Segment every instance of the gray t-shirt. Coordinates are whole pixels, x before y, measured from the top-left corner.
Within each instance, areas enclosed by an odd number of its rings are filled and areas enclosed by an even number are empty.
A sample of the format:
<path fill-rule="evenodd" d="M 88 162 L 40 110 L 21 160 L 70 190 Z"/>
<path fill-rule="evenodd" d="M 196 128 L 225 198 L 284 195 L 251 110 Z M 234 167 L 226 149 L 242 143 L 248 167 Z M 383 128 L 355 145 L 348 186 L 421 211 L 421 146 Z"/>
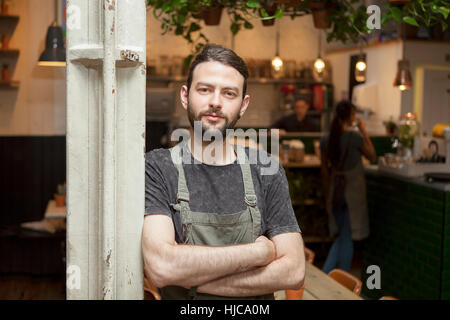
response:
<path fill-rule="evenodd" d="M 183 151 L 189 153 L 191 160 L 191 164 L 182 164 L 185 174 L 190 197 L 190 207 L 192 211 L 226 214 L 234 213 L 244 210 L 246 206 L 244 199 L 245 194 L 241 169 L 237 161 L 231 164 L 220 166 L 209 165 L 195 162 L 193 157 L 188 148 L 184 146 Z M 278 173 L 271 175 L 261 175 L 261 168 L 269 166 L 261 164 L 258 157 L 257 164 L 250 164 L 251 172 L 255 191 L 257 198 L 257 205 L 261 213 L 262 219 L 261 234 L 270 238 L 283 233 L 300 231 L 292 206 L 289 194 L 289 188 L 284 170 L 278 163 Z M 169 149 L 156 149 L 146 153 L 145 206 L 145 214 L 162 214 L 171 217 L 175 225 L 176 243 L 183 243 L 181 217 L 170 205 L 176 202 L 176 198 L 178 186 L 178 172 L 171 159 Z M 245 148 L 247 155 L 249 155 L 249 149 Z"/>
<path fill-rule="evenodd" d="M 346 171 L 354 168 L 358 163 L 362 161 L 361 158 L 362 154 L 360 149 L 363 144 L 363 138 L 359 132 L 350 130 L 342 132 L 341 141 L 341 162 L 339 165 L 339 167 L 343 166 L 341 170 Z M 328 136 L 324 136 L 321 140 L 320 145 L 322 152 L 326 147 L 328 143 Z M 344 159 L 344 154 L 347 148 L 347 153 Z"/>

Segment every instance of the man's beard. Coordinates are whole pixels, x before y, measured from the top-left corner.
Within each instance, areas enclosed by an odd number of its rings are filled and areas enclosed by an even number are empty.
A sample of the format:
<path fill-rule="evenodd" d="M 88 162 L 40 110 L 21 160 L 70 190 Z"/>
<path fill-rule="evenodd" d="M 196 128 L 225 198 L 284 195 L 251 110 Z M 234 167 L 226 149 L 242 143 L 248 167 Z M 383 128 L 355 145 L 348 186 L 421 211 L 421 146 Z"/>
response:
<path fill-rule="evenodd" d="M 232 129 L 240 118 L 239 109 L 236 115 L 235 115 L 230 119 L 223 114 L 220 110 L 216 110 L 211 108 L 206 111 L 202 112 L 196 117 L 189 102 L 188 103 L 187 111 L 188 113 L 188 118 L 190 122 L 192 128 L 194 128 L 194 121 L 200 121 L 201 125 L 202 133 L 202 137 L 204 137 L 206 132 L 213 137 L 218 133 L 220 133 L 224 139 L 226 137 L 227 129 Z M 202 120 L 203 115 L 213 113 L 221 117 L 226 121 L 220 127 L 212 128 L 206 128 Z"/>

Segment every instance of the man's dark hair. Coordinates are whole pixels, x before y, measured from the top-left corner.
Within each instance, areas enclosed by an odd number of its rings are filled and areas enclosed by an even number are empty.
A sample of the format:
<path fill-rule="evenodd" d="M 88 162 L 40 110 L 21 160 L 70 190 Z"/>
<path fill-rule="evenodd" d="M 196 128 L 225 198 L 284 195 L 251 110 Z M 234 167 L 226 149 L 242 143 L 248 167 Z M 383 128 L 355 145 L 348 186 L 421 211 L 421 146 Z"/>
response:
<path fill-rule="evenodd" d="M 196 56 L 194 60 L 191 64 L 189 70 L 187 81 L 187 88 L 189 93 L 189 91 L 192 83 L 193 73 L 194 70 L 197 65 L 203 62 L 215 61 L 234 68 L 244 77 L 243 93 L 242 96 L 244 98 L 246 93 L 247 85 L 248 73 L 248 69 L 244 60 L 240 57 L 232 50 L 215 44 L 207 44 L 200 53 Z"/>
<path fill-rule="evenodd" d="M 311 106 L 311 102 L 309 96 L 304 94 L 296 94 L 292 103 L 292 107 L 294 107 L 297 101 L 303 100 L 310 108 Z"/>

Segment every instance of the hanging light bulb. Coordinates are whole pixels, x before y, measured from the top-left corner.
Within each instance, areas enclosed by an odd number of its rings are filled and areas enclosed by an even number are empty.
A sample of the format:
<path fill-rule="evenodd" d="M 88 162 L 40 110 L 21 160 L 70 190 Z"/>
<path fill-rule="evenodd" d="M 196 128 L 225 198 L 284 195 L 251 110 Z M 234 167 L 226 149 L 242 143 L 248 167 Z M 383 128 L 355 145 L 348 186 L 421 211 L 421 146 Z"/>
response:
<path fill-rule="evenodd" d="M 402 24 L 403 31 L 402 44 L 402 59 L 398 61 L 398 67 L 396 75 L 394 79 L 393 85 L 399 89 L 399 90 L 404 91 L 410 89 L 412 86 L 412 78 L 409 69 L 409 61 L 405 59 L 405 32 L 404 27 L 405 29 L 405 24 Z"/>
<path fill-rule="evenodd" d="M 314 67 L 317 73 L 322 73 L 326 66 L 326 65 L 323 59 L 319 56 L 315 61 L 314 63 Z"/>
<path fill-rule="evenodd" d="M 58 7 L 57 4 L 58 0 L 55 0 L 54 8 L 55 12 L 55 20 L 50 26 L 47 31 L 46 40 L 46 46 L 39 59 L 38 64 L 40 66 L 54 66 L 58 67 L 62 66 L 66 66 L 66 50 L 64 46 L 63 35 L 62 28 L 58 25 L 57 20 L 57 11 Z"/>
<path fill-rule="evenodd" d="M 393 85 L 398 88 L 402 91 L 406 90 L 412 87 L 412 78 L 409 69 L 409 61 L 407 60 L 401 60 L 399 61 L 398 62 L 398 68 L 397 72 Z"/>
<path fill-rule="evenodd" d="M 276 73 L 275 75 L 278 76 L 280 76 L 281 71 L 283 67 L 283 61 L 279 55 L 279 24 L 277 24 L 276 43 L 276 53 L 275 57 L 271 61 L 273 69 Z"/>
<path fill-rule="evenodd" d="M 321 57 L 321 32 L 319 31 L 318 50 L 318 57 L 314 62 L 314 68 L 317 74 L 318 74 L 320 77 L 326 66 L 325 62 Z"/>
<path fill-rule="evenodd" d="M 282 69 L 283 65 L 283 61 L 278 55 L 276 56 L 272 59 L 272 66 L 275 71 L 280 71 Z"/>
<path fill-rule="evenodd" d="M 364 82 L 366 79 L 366 72 L 367 66 L 362 56 L 360 56 L 360 57 L 356 63 L 355 68 L 355 80 L 358 82 Z"/>

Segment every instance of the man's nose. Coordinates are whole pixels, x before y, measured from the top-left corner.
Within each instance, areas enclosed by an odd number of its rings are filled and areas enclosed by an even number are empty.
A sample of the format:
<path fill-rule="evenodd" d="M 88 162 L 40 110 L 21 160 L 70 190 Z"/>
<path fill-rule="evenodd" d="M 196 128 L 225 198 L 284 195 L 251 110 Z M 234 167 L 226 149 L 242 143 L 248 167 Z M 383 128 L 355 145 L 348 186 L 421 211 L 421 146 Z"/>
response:
<path fill-rule="evenodd" d="M 210 106 L 214 108 L 221 108 L 222 104 L 222 100 L 221 93 L 219 91 L 215 91 L 212 95 L 210 101 Z"/>

